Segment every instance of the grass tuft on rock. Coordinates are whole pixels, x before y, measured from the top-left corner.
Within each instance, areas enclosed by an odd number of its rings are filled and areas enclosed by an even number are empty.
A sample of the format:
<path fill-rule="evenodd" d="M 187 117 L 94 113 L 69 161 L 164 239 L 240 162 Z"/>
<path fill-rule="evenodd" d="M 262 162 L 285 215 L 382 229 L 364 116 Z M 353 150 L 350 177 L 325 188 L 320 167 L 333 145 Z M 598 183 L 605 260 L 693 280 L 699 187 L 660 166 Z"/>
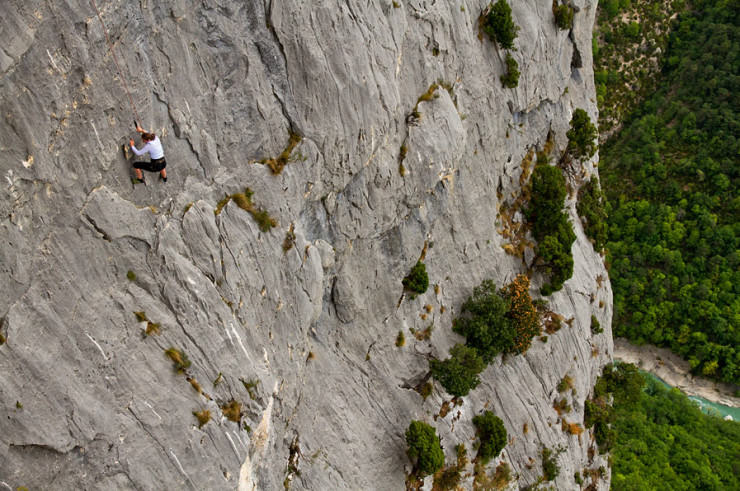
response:
<path fill-rule="evenodd" d="M 218 203 L 214 213 L 218 216 L 226 204 L 231 200 L 240 208 L 251 214 L 253 218 L 257 223 L 259 228 L 262 232 L 266 232 L 277 225 L 276 220 L 270 217 L 267 211 L 257 208 L 252 201 L 253 191 L 247 187 L 244 192 L 231 194 L 227 196 Z"/>
<path fill-rule="evenodd" d="M 260 163 L 267 165 L 271 170 L 274 175 L 280 174 L 284 168 L 291 160 L 291 155 L 296 146 L 302 141 L 302 137 L 297 133 L 290 131 L 288 144 L 278 157 L 265 159 L 261 160 Z"/>
<path fill-rule="evenodd" d="M 198 427 L 201 428 L 210 421 L 211 417 L 210 410 L 206 409 L 199 411 L 194 411 L 193 414 L 198 420 Z"/>
<path fill-rule="evenodd" d="M 240 424 L 241 418 L 241 403 L 233 399 L 228 403 L 222 405 L 221 408 L 223 415 L 229 420 Z"/>
<path fill-rule="evenodd" d="M 146 337 L 157 334 L 156 335 L 160 334 L 160 329 L 161 325 L 159 323 L 155 323 L 150 321 L 147 321 L 147 326 L 144 332 L 144 337 Z"/>
<path fill-rule="evenodd" d="M 178 373 L 182 373 L 191 366 L 191 362 L 187 356 L 184 352 L 174 347 L 171 347 L 165 350 L 165 355 L 169 357 L 172 361 L 175 369 Z"/>

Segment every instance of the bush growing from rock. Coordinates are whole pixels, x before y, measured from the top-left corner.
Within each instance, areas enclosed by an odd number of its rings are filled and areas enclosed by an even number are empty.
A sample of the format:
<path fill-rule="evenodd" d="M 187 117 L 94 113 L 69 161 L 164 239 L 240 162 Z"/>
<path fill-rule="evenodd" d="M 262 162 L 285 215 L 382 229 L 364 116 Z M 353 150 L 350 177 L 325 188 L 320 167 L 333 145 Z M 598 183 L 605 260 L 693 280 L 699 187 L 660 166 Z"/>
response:
<path fill-rule="evenodd" d="M 498 294 L 496 284 L 491 280 L 484 280 L 479 286 L 474 288 L 473 293 L 462 305 L 462 315 L 453 321 L 453 330 L 466 337 L 466 344 L 476 349 L 483 361 L 489 363 L 500 353 L 507 350 L 513 345 L 515 333 L 506 317 L 507 311 L 507 302 Z"/>
<path fill-rule="evenodd" d="M 568 150 L 575 158 L 590 158 L 595 154 L 597 147 L 595 140 L 597 136 L 597 129 L 592 123 L 588 114 L 584 109 L 577 108 L 574 113 L 570 123 L 570 128 L 566 134 L 569 141 L 568 146 Z"/>
<path fill-rule="evenodd" d="M 507 433 L 502 420 L 489 410 L 483 413 L 475 416 L 473 420 L 480 443 L 478 450 L 478 458 L 482 461 L 485 466 L 492 458 L 496 458 L 507 443 Z"/>
<path fill-rule="evenodd" d="M 503 287 L 499 293 L 507 302 L 507 311 L 506 316 L 510 326 L 514 332 L 513 344 L 506 350 L 518 354 L 526 352 L 531 345 L 532 339 L 541 333 L 540 321 L 541 316 L 529 293 L 530 282 L 528 276 L 520 274 L 509 284 Z"/>
<path fill-rule="evenodd" d="M 440 382 L 447 392 L 454 396 L 464 396 L 468 394 L 470 390 L 476 387 L 480 382 L 478 375 L 482 372 L 486 365 L 479 355 L 476 349 L 457 343 L 450 351 L 450 357 L 444 361 L 438 360 L 430 360 L 430 367 L 433 377 Z"/>
<path fill-rule="evenodd" d="M 574 10 L 571 6 L 566 4 L 562 4 L 554 8 L 553 10 L 555 18 L 555 22 L 559 29 L 568 30 L 572 28 L 573 24 Z"/>
<path fill-rule="evenodd" d="M 411 291 L 419 294 L 423 293 L 428 289 L 429 281 L 424 262 L 418 261 L 406 277 L 402 281 L 404 288 Z"/>
<path fill-rule="evenodd" d="M 510 53 L 507 53 L 505 61 L 507 69 L 506 73 L 500 77 L 502 83 L 504 87 L 509 88 L 514 88 L 518 86 L 518 82 L 520 74 L 518 67 L 519 67 L 517 62 Z"/>
<path fill-rule="evenodd" d="M 542 448 L 542 453 L 543 479 L 546 481 L 551 481 L 555 479 L 559 474 L 560 470 L 557 461 L 557 457 L 559 453 L 552 450 L 546 447 Z"/>
<path fill-rule="evenodd" d="M 541 294 L 548 295 L 562 288 L 564 282 L 572 276 L 573 266 L 571 247 L 575 239 L 575 234 L 569 221 L 568 216 L 562 209 L 567 192 L 565 185 L 565 179 L 560 169 L 546 164 L 538 164 L 533 172 L 531 197 L 529 205 L 525 211 L 525 215 L 532 226 L 533 235 L 538 242 L 536 252 L 549 282 L 542 287 Z"/>
<path fill-rule="evenodd" d="M 405 434 L 407 445 L 408 445 L 407 454 L 411 460 L 415 463 L 416 472 L 421 476 L 423 476 L 434 473 L 444 465 L 444 454 L 441 447 L 439 439 L 433 427 L 426 423 L 414 420 L 410 424 Z"/>
<path fill-rule="evenodd" d="M 505 0 L 499 0 L 495 3 L 491 3 L 484 15 L 482 22 L 482 29 L 489 36 L 491 40 L 497 43 L 504 49 L 512 49 L 514 40 L 517 36 L 518 28 L 513 21 L 511 8 Z"/>
<path fill-rule="evenodd" d="M 601 327 L 599 322 L 597 318 L 593 315 L 591 317 L 591 329 L 592 333 L 597 334 L 599 334 L 603 332 L 603 328 Z"/>
<path fill-rule="evenodd" d="M 183 373 L 186 369 L 190 367 L 191 362 L 186 354 L 182 351 L 173 347 L 171 347 L 165 350 L 165 355 L 169 357 L 172 360 L 174 368 L 178 373 Z"/>
<path fill-rule="evenodd" d="M 591 179 L 580 188 L 578 195 L 577 211 L 583 225 L 585 233 L 593 243 L 595 251 L 600 251 L 606 244 L 608 237 L 607 219 L 608 211 L 608 204 L 600 186 L 598 178 L 592 175 Z"/>

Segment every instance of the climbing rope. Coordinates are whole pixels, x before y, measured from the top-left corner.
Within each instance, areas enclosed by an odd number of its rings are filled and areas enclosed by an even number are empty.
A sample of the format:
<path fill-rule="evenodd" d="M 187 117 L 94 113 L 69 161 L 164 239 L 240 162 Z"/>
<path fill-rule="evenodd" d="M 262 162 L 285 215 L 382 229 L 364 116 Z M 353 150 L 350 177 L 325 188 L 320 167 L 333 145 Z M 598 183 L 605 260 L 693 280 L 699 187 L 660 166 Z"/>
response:
<path fill-rule="evenodd" d="M 133 112 L 135 117 L 135 121 L 141 121 L 138 115 L 125 79 L 121 70 L 106 27 L 105 24 L 96 4 L 95 0 L 91 0 L 91 3 L 95 10 L 102 26 L 108 46 L 109 50 L 111 53 L 124 89 L 127 95 Z"/>

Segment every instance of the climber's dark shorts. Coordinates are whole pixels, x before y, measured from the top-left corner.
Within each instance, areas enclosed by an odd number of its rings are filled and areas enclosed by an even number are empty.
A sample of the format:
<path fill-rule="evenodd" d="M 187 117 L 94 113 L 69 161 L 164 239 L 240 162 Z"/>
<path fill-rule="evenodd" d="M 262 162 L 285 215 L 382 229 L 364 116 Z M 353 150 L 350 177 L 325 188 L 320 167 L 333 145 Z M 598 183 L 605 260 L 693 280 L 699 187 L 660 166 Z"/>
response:
<path fill-rule="evenodd" d="M 159 172 L 166 168 L 166 161 L 163 157 L 159 159 L 155 159 L 150 162 L 134 162 L 133 165 L 134 168 L 145 170 L 151 172 Z"/>

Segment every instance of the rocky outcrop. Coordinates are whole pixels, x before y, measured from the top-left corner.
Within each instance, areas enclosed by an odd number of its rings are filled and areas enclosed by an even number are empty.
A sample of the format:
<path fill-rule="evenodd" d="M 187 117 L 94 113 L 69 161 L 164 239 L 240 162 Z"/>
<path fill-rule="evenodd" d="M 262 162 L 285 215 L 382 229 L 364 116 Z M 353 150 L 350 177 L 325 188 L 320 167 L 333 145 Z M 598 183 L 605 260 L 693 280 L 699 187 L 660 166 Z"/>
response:
<path fill-rule="evenodd" d="M 556 29 L 549 3 L 511 2 L 519 33 L 513 54 L 522 73 L 516 90 L 501 87 L 504 53 L 478 34 L 477 19 L 486 1 L 454 3 L 426 0 L 350 2 L 322 1 L 98 2 L 124 77 L 119 76 L 92 2 L 12 2 L 0 23 L 4 43 L 0 55 L 0 170 L 3 174 L 0 255 L 0 331 L 7 340 L 1 347 L 0 487 L 75 489 L 281 489 L 400 489 L 409 470 L 403 433 L 413 418 L 435 425 L 450 462 L 458 442 L 473 452 L 472 415 L 489 408 L 503 419 L 511 439 L 497 462 L 508 462 L 521 487 L 541 476 L 540 448 L 562 449 L 556 488 L 574 487 L 573 472 L 606 464 L 589 453 L 591 434 L 570 435 L 562 430 L 553 406 L 557 383 L 568 374 L 575 385 L 567 421 L 582 422 L 584 400 L 611 352 L 611 292 L 603 263 L 584 235 L 571 198 L 566 204 L 577 234 L 574 277 L 549 299 L 551 309 L 569 322 L 521 356 L 498 359 L 484 371 L 482 384 L 444 417 L 439 409 L 450 397 L 438 386 L 426 401 L 412 388 L 427 374 L 429 357 L 444 357 L 459 337 L 450 330 L 451 321 L 474 286 L 489 277 L 501 285 L 526 269 L 519 258 L 506 253 L 496 217 L 501 205 L 519 192 L 523 159 L 553 135 L 554 154 L 564 151 L 569 117 L 578 106 L 596 116 L 590 43 L 596 2 L 579 0 L 572 33 Z M 133 117 L 160 134 L 167 154 L 169 182 L 133 186 L 120 147 L 131 135 Z M 433 288 L 414 298 L 404 295 L 401 281 L 423 252 Z M 276 220 L 277 226 L 265 232 L 233 198 L 221 208 L 219 201 L 250 187 L 253 203 Z M 275 175 L 261 161 L 279 156 L 292 134 L 302 137 L 281 174 Z M 178 374 L 163 352 L 171 346 L 183 351 L 193 364 Z M 241 404 L 241 421 L 228 420 L 221 408 L 233 400 Z M 572 187 L 595 170 L 589 161 L 571 172 Z M 193 411 L 210 410 L 211 420 L 200 428 Z M 434 326 L 429 339 L 418 340 L 409 333 Z M 605 328 L 603 335 L 590 333 L 592 314 Z M 406 347 L 395 347 L 398 330 L 406 332 Z M 417 100 L 439 81 L 429 101 Z M 130 90 L 136 113 L 130 108 L 123 81 Z"/>

